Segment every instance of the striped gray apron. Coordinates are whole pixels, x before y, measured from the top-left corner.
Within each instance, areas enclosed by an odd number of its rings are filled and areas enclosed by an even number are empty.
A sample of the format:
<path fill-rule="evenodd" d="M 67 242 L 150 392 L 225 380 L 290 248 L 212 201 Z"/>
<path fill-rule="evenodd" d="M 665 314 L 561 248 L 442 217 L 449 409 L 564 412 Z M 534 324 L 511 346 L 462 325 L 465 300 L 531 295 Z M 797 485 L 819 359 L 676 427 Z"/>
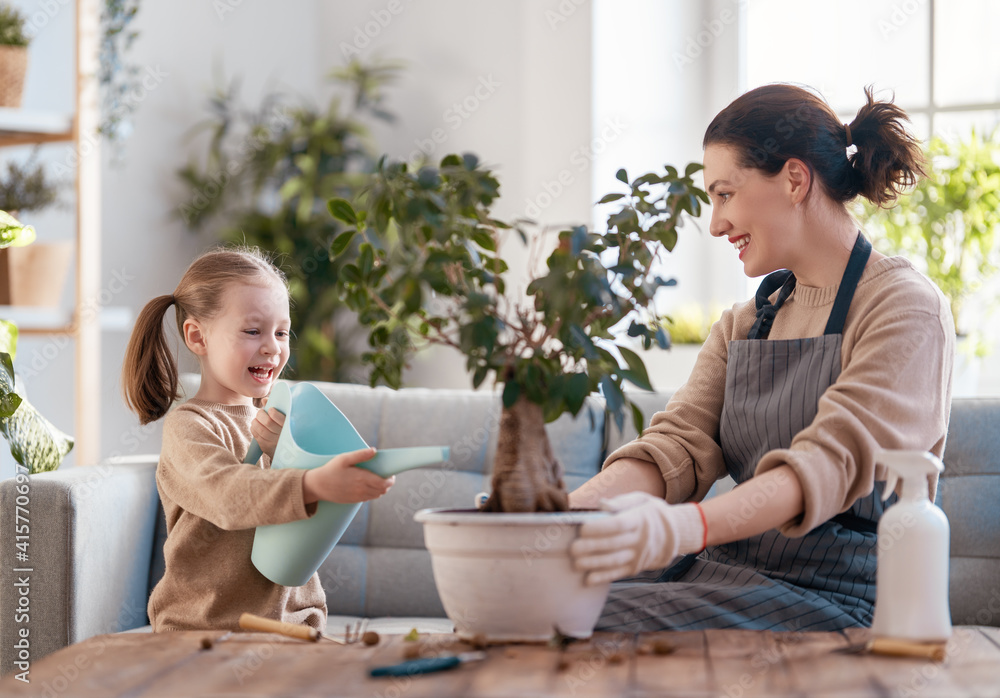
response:
<path fill-rule="evenodd" d="M 789 538 L 774 530 L 741 541 L 710 547 L 697 556 L 686 556 L 671 567 L 614 583 L 597 628 L 603 630 L 645 631 L 732 628 L 791 631 L 828 630 L 870 625 L 875 597 L 876 551 L 876 525 L 885 505 L 880 499 L 883 483 L 876 483 L 876 489 L 844 512 L 799 538 Z M 757 319 L 746 340 L 730 340 L 724 403 L 720 421 L 720 443 L 729 473 L 738 485 L 749 480 L 762 456 L 769 451 L 789 447 L 794 436 L 815 419 L 821 394 L 840 376 L 843 325 L 858 282 L 872 248 L 860 233 L 844 274 L 823 336 L 789 340 L 767 340 L 775 315 L 794 288 L 796 279 L 787 269 L 767 276 L 756 293 Z M 773 305 L 768 299 L 776 290 L 778 295 Z"/>

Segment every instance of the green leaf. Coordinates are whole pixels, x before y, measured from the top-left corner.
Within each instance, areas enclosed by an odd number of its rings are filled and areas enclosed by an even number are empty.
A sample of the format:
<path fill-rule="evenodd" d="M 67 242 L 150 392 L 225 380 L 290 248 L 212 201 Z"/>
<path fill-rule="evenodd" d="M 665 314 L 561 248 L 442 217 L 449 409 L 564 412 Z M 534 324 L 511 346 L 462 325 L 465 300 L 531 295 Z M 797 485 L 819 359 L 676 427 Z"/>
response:
<path fill-rule="evenodd" d="M 8 416 L 0 416 L 0 433 L 6 438 L 12 455 L 16 461 L 28 468 L 31 475 L 56 469 L 73 445 L 73 439 L 56 428 L 46 419 L 40 415 L 30 403 L 19 396 L 10 397 L 14 392 L 14 376 L 9 354 L 3 353 L 0 358 L 0 393 L 5 394 L 3 411 L 13 406 L 13 413 Z M 14 404 L 16 397 L 20 404 Z"/>
<path fill-rule="evenodd" d="M 610 376 L 603 376 L 600 380 L 601 389 L 607 404 L 608 411 L 613 413 L 618 412 L 623 408 L 625 400 L 620 388 Z"/>
<path fill-rule="evenodd" d="M 349 247 L 357 232 L 358 231 L 352 229 L 339 234 L 333 241 L 331 245 L 331 256 L 338 257 Z"/>
<path fill-rule="evenodd" d="M 491 234 L 484 230 L 480 230 L 473 231 L 472 236 L 475 243 L 485 250 L 492 252 L 496 250 L 495 240 Z"/>
<path fill-rule="evenodd" d="M 620 168 L 616 173 L 616 179 L 624 183 L 628 184 L 628 177 L 627 172 L 625 168 Z"/>
<path fill-rule="evenodd" d="M 621 193 L 610 193 L 602 197 L 598 202 L 598 204 L 604 204 L 616 201 L 624 198 L 625 194 Z"/>
<path fill-rule="evenodd" d="M 576 415 L 582 407 L 586 398 L 589 393 L 589 376 L 585 373 L 577 372 L 569 375 L 566 380 L 565 393 L 565 398 L 567 406 L 571 414 Z"/>
<path fill-rule="evenodd" d="M 632 412 L 633 424 L 638 434 L 642 434 L 645 427 L 645 423 L 644 416 L 640 408 L 633 402 L 629 400 L 629 404 Z"/>
<path fill-rule="evenodd" d="M 473 378 L 473 388 L 478 389 L 488 375 L 489 367 L 484 364 L 476 368 Z"/>
<path fill-rule="evenodd" d="M 16 393 L 8 393 L 0 395 L 0 418 L 4 418 L 12 416 L 22 402 L 22 398 Z"/>
<path fill-rule="evenodd" d="M 6 320 L 0 320 L 0 352 L 8 354 L 11 361 L 16 358 L 16 352 L 18 336 L 19 332 L 16 324 Z"/>
<path fill-rule="evenodd" d="M 504 387 L 502 400 L 504 408 L 511 408 L 516 403 L 518 398 L 520 395 L 520 386 L 514 378 L 506 382 Z"/>
<path fill-rule="evenodd" d="M 12 246 L 16 247 L 25 246 L 31 243 L 35 240 L 36 236 L 35 229 L 31 226 L 25 226 L 7 212 L 0 210 L 0 248 Z"/>
<path fill-rule="evenodd" d="M 642 359 L 633 351 L 625 347 L 619 346 L 618 348 L 629 368 L 627 376 L 632 383 L 643 389 L 653 391 L 650 381 L 647 370 Z"/>
<path fill-rule="evenodd" d="M 358 224 L 358 218 L 352 205 L 344 199 L 335 197 L 328 200 L 327 205 L 329 211 L 334 218 L 354 226 Z"/>

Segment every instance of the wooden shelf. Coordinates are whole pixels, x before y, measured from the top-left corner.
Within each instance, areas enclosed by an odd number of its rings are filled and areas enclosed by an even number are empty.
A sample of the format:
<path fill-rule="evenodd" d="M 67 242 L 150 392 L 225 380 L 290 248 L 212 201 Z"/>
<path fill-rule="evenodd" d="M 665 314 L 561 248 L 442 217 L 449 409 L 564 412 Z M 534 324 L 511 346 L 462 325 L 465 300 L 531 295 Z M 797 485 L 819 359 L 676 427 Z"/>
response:
<path fill-rule="evenodd" d="M 19 334 L 23 336 L 54 334 L 74 334 L 76 330 L 71 311 L 58 308 L 16 306 L 0 306 L 0 319 L 14 322 L 18 327 Z M 121 331 L 129 329 L 133 319 L 130 307 L 101 307 L 99 324 L 102 331 Z"/>
<path fill-rule="evenodd" d="M 44 111 L 16 109 L 0 107 L 0 146 L 6 146 L 52 142 L 68 142 L 74 140 L 73 115 Z"/>
<path fill-rule="evenodd" d="M 95 401 L 100 394 L 101 334 L 102 329 L 123 329 L 131 322 L 131 311 L 121 308 L 102 308 L 99 315 L 93 312 L 101 295 L 101 206 L 99 141 L 94 139 L 99 127 L 99 47 L 101 39 L 100 17 L 102 4 L 97 0 L 75 0 L 74 56 L 75 88 L 74 108 L 71 114 L 48 111 L 0 108 L 0 147 L 55 142 L 73 142 L 79 155 L 88 148 L 91 155 L 78 158 L 75 169 L 76 208 L 75 265 L 76 278 L 73 310 L 36 308 L 0 308 L 0 317 L 17 322 L 21 335 L 63 335 L 74 340 L 75 456 L 77 466 L 94 464 L 100 461 L 100 403 Z"/>

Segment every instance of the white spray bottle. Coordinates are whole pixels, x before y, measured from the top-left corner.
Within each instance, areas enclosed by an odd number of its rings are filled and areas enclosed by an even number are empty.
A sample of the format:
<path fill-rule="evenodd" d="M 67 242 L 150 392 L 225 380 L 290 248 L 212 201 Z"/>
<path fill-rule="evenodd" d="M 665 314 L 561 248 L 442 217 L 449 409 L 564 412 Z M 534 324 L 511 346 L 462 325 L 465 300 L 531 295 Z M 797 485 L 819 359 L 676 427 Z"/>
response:
<path fill-rule="evenodd" d="M 887 499 L 894 492 L 898 479 L 903 483 L 898 502 L 884 512 L 878 526 L 877 592 L 872 629 L 873 636 L 924 642 L 944 642 L 952 635 L 948 588 L 950 527 L 944 512 L 929 500 L 928 476 L 943 471 L 943 464 L 939 458 L 928 452 L 898 450 L 880 450 L 875 457 L 876 462 L 885 465 L 889 471 L 883 498 Z"/>

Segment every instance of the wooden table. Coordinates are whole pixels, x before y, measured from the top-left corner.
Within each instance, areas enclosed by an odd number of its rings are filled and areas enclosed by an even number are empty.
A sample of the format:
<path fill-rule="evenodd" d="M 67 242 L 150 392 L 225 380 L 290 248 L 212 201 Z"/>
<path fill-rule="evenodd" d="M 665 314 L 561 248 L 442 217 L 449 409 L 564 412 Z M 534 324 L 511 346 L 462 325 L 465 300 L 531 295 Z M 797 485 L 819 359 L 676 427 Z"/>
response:
<path fill-rule="evenodd" d="M 376 646 L 309 643 L 266 634 L 237 633 L 205 650 L 201 640 L 221 637 L 219 633 L 194 632 L 102 635 L 65 648 L 33 664 L 27 686 L 8 673 L 0 683 L 1 696 L 331 696 L 376 696 L 383 698 L 466 696 L 719 696 L 734 698 L 757 696 L 1000 696 L 1000 628 L 957 627 L 944 662 L 833 652 L 866 639 L 867 631 L 840 633 L 781 633 L 746 631 L 713 631 L 632 635 L 599 633 L 590 641 L 573 643 L 562 649 L 539 645 L 507 645 L 486 648 L 488 658 L 447 671 L 404 678 L 372 679 L 367 674 L 371 667 L 399 662 L 410 643 L 401 636 L 383 637 Z M 424 657 L 473 649 L 453 635 L 432 635 L 419 640 Z"/>

